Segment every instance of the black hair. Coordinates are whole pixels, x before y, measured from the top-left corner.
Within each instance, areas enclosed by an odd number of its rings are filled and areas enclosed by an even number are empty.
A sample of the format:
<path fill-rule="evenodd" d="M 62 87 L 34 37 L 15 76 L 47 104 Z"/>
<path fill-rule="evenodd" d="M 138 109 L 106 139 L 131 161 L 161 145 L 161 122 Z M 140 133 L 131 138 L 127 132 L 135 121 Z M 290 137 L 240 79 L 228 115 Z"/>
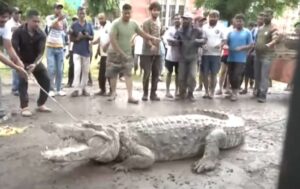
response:
<path fill-rule="evenodd" d="M 36 10 L 29 10 L 26 15 L 27 19 L 29 19 L 35 16 L 39 16 L 40 15 L 38 11 Z"/>
<path fill-rule="evenodd" d="M 161 11 L 161 5 L 157 2 L 152 2 L 149 7 L 149 9 L 150 11 L 154 9 L 156 9 L 160 11 Z"/>
<path fill-rule="evenodd" d="M 85 7 L 80 6 L 79 8 L 78 6 L 77 13 L 80 11 L 84 11 L 85 9 Z"/>
<path fill-rule="evenodd" d="M 124 4 L 122 8 L 123 11 L 130 10 L 132 10 L 132 6 L 128 4 Z"/>
<path fill-rule="evenodd" d="M 241 19 L 241 20 L 245 21 L 245 17 L 244 14 L 236 14 L 234 18 L 235 19 Z"/>
<path fill-rule="evenodd" d="M 3 15 L 9 13 L 7 14 L 12 14 L 12 10 L 11 6 L 10 8 L 8 4 L 2 1 L 0 1 L 0 15 Z"/>
<path fill-rule="evenodd" d="M 256 22 L 252 21 L 251 20 L 248 24 L 249 27 L 255 27 L 256 26 Z"/>
<path fill-rule="evenodd" d="M 270 8 L 265 8 L 264 11 L 265 14 L 272 15 L 273 17 L 274 11 Z"/>

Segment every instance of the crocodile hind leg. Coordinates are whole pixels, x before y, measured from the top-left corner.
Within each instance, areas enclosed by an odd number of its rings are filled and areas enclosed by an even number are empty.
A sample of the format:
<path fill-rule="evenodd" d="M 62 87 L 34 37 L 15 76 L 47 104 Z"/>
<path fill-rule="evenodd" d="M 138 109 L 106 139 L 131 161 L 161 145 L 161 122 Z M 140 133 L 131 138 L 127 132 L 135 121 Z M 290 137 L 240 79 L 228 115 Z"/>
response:
<path fill-rule="evenodd" d="M 206 141 L 204 154 L 202 158 L 194 163 L 193 170 L 193 171 L 197 173 L 201 173 L 213 170 L 216 166 L 218 162 L 218 157 L 220 149 L 221 148 L 223 147 L 226 142 L 226 134 L 224 130 L 222 129 L 215 129 L 206 137 Z"/>
<path fill-rule="evenodd" d="M 155 161 L 155 157 L 152 151 L 149 149 L 147 147 L 136 144 L 132 145 L 131 144 L 131 148 L 129 150 L 130 155 L 122 162 L 113 166 L 113 169 L 116 171 L 122 171 L 126 172 L 132 169 L 145 169 L 151 167 Z"/>

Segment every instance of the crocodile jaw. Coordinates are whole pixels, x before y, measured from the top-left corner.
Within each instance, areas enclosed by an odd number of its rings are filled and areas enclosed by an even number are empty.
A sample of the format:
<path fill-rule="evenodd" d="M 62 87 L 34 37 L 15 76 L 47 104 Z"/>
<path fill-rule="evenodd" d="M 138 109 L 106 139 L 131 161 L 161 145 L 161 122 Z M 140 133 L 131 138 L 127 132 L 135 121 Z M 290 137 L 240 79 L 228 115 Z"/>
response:
<path fill-rule="evenodd" d="M 53 161 L 58 161 L 56 162 L 63 161 L 69 161 L 84 160 L 82 159 L 77 159 L 76 156 L 80 157 L 79 156 L 79 154 L 82 152 L 89 150 L 89 148 L 87 145 L 83 144 L 76 144 L 78 145 L 74 145 L 67 147 L 54 149 L 52 150 L 48 150 L 41 152 L 41 154 L 45 159 Z M 73 159 L 72 157 L 73 155 Z"/>

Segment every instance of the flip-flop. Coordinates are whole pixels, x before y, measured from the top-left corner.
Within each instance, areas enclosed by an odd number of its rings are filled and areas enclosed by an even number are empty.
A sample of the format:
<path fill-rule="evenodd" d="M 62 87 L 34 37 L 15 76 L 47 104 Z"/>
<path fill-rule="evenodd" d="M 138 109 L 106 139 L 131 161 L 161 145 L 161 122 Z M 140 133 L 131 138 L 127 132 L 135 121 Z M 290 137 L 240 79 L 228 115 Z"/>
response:
<path fill-rule="evenodd" d="M 128 103 L 131 104 L 138 104 L 140 102 L 138 100 L 132 99 L 128 99 Z"/>
<path fill-rule="evenodd" d="M 43 106 L 42 107 L 38 107 L 35 109 L 39 112 L 48 113 L 52 112 L 52 110 L 50 108 Z"/>
<path fill-rule="evenodd" d="M 30 112 L 29 108 L 25 108 L 21 110 L 21 115 L 24 117 L 31 117 L 33 115 L 31 111 Z"/>

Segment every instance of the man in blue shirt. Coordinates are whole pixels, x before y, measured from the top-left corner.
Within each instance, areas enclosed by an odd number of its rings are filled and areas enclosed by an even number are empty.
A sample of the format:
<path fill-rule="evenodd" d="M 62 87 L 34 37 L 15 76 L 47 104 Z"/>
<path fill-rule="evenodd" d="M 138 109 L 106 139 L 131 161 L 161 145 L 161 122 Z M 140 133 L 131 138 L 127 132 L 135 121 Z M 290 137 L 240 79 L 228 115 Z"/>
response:
<path fill-rule="evenodd" d="M 86 90 L 86 85 L 87 85 L 90 66 L 90 54 L 91 54 L 89 46 L 90 46 L 90 41 L 92 41 L 94 35 L 92 25 L 86 21 L 86 11 L 83 7 L 79 7 L 81 8 L 78 8 L 78 16 L 79 20 L 72 25 L 71 28 L 71 39 L 74 43 L 73 50 L 74 72 L 74 79 L 73 84 L 75 88 L 71 95 L 73 97 L 77 97 L 79 94 L 80 90 L 82 91 L 82 95 L 85 96 L 89 96 L 89 94 Z"/>
<path fill-rule="evenodd" d="M 229 54 L 228 58 L 229 66 L 229 79 L 232 89 L 232 93 L 230 97 L 232 101 L 236 101 L 237 99 L 238 90 L 239 90 L 242 78 L 243 72 L 244 72 L 247 59 L 247 52 L 253 45 L 253 40 L 251 32 L 248 29 L 244 28 L 245 17 L 241 14 L 237 14 L 235 17 L 235 29 L 228 34 L 227 42 L 229 47 Z"/>

